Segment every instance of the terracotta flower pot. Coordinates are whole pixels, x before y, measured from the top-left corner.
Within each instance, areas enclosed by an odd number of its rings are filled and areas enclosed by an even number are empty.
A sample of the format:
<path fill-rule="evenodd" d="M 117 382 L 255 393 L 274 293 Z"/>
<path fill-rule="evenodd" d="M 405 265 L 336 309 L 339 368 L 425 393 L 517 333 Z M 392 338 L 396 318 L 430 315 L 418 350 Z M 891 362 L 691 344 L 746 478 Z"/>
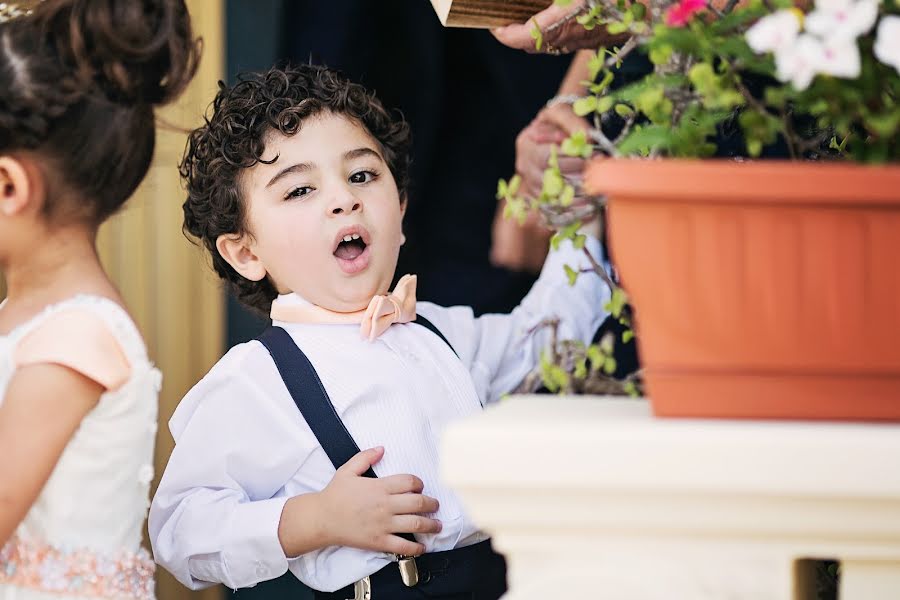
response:
<path fill-rule="evenodd" d="M 611 253 L 634 306 L 648 393 L 657 415 L 672 416 L 881 420 L 900 420 L 900 167 L 868 167 L 849 164 L 599 159 L 589 166 L 585 180 L 590 192 L 608 194 Z"/>

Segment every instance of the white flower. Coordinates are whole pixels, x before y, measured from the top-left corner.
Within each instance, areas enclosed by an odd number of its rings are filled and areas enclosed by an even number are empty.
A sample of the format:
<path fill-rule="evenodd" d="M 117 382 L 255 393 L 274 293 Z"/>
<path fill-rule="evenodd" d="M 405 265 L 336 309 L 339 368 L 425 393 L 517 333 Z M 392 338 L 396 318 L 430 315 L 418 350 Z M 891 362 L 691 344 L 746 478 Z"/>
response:
<path fill-rule="evenodd" d="M 900 16 L 889 15 L 882 18 L 877 29 L 877 38 L 874 47 L 874 54 L 883 63 L 894 67 L 900 74 Z"/>
<path fill-rule="evenodd" d="M 802 91 L 808 87 L 817 73 L 820 60 L 824 52 L 824 45 L 816 38 L 807 34 L 802 34 L 797 39 L 795 43 L 781 48 L 775 55 L 777 76 L 780 81 L 791 81 L 795 88 Z"/>
<path fill-rule="evenodd" d="M 823 51 L 818 66 L 818 72 L 846 79 L 854 79 L 859 76 L 861 69 L 861 59 L 856 39 L 847 39 L 837 38 L 828 40 L 823 43 Z"/>
<path fill-rule="evenodd" d="M 815 9 L 807 15 L 804 24 L 805 30 L 828 40 L 841 39 L 846 40 L 850 39 L 854 40 L 860 35 L 870 30 L 877 19 L 879 0 L 817 0 Z"/>
<path fill-rule="evenodd" d="M 746 39 L 748 44 L 755 52 L 760 53 L 779 50 L 791 44 L 796 40 L 801 24 L 795 11 L 791 10 L 780 10 L 772 14 L 762 18 L 746 32 Z"/>

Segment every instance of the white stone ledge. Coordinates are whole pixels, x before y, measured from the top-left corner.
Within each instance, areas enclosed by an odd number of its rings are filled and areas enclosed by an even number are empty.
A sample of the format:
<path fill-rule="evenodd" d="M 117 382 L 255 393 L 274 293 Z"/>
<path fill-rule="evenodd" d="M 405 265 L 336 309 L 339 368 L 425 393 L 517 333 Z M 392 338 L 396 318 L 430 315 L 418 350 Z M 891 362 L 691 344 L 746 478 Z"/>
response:
<path fill-rule="evenodd" d="M 900 598 L 900 425 L 654 419 L 644 401 L 577 397 L 514 397 L 470 420 L 456 424 L 446 434 L 443 446 L 443 475 L 460 492 L 472 516 L 494 536 L 496 546 L 507 554 L 510 564 L 511 599 L 590 597 L 597 585 L 611 598 L 748 598 L 772 600 L 806 598 L 802 578 L 795 574 L 795 561 L 804 558 L 831 558 L 843 561 L 841 600 Z"/>

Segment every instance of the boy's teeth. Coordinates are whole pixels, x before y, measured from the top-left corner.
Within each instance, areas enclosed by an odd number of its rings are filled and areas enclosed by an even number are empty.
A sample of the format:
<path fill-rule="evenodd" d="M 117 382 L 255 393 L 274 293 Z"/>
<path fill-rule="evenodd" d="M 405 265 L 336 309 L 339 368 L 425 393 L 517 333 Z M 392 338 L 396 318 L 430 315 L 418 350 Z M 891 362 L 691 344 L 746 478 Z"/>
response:
<path fill-rule="evenodd" d="M 357 234 L 353 234 L 352 237 L 353 241 L 354 240 L 360 239 L 360 236 Z"/>
<path fill-rule="evenodd" d="M 354 239 L 353 236 L 349 235 L 345 235 L 343 239 L 344 242 L 349 242 L 353 240 Z"/>

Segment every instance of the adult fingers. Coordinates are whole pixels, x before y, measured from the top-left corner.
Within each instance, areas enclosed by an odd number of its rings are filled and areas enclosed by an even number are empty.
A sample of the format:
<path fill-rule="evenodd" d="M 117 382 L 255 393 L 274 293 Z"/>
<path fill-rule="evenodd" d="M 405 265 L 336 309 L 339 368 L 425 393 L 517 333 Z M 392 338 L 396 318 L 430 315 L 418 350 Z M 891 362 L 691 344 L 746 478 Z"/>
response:
<path fill-rule="evenodd" d="M 554 3 L 546 9 L 537 13 L 524 24 L 515 24 L 493 29 L 492 33 L 498 41 L 507 46 L 533 53 L 539 52 L 535 45 L 535 41 L 531 36 L 535 21 L 543 32 L 551 25 L 567 17 L 578 6 L 584 3 L 580 0 L 572 5 L 565 7 L 559 6 Z"/>
<path fill-rule="evenodd" d="M 556 104 L 542 110 L 538 115 L 537 120 L 542 123 L 548 124 L 556 127 L 563 131 L 569 136 L 580 131 L 587 131 L 590 127 L 590 123 L 583 117 L 577 115 L 570 104 Z"/>

